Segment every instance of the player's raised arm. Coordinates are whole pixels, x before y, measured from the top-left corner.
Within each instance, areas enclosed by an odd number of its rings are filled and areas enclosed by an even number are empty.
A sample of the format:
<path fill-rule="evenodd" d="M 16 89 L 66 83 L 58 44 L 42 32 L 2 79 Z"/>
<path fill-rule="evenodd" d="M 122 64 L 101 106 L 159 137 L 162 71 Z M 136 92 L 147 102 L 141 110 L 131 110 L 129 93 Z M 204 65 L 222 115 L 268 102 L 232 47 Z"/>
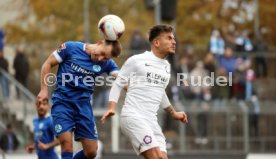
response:
<path fill-rule="evenodd" d="M 48 76 L 51 71 L 51 70 L 54 66 L 58 65 L 59 62 L 58 61 L 54 55 L 55 54 L 51 54 L 48 58 L 44 63 L 42 66 L 41 71 L 41 76 L 40 87 L 41 85 L 40 91 L 37 97 L 37 101 L 36 101 L 37 103 L 45 100 L 48 100 L 48 93 L 47 78 L 49 78 Z"/>
<path fill-rule="evenodd" d="M 174 119 L 176 120 L 180 120 L 181 122 L 185 124 L 186 123 L 188 123 L 188 121 L 186 113 L 182 111 L 180 112 L 175 111 L 174 107 L 171 104 L 169 100 L 165 91 L 164 90 L 164 94 L 161 102 L 161 106 L 164 110 L 165 111 Z"/>
<path fill-rule="evenodd" d="M 101 123 L 105 123 L 105 120 L 114 115 L 116 110 L 116 106 L 120 96 L 121 90 L 127 86 L 131 73 L 135 71 L 135 65 L 133 65 L 134 61 L 134 59 L 133 58 L 129 58 L 124 64 L 118 75 L 117 74 L 116 79 L 113 84 L 110 91 L 109 98 L 108 109 L 101 119 Z"/>
<path fill-rule="evenodd" d="M 117 76 L 117 77 L 111 88 L 109 96 L 108 109 L 106 113 L 105 113 L 101 119 L 101 121 L 104 125 L 106 119 L 107 119 L 115 114 L 116 108 L 117 103 L 119 99 L 121 91 L 125 86 L 126 84 L 127 86 L 127 80 L 124 79 L 119 76 Z"/>

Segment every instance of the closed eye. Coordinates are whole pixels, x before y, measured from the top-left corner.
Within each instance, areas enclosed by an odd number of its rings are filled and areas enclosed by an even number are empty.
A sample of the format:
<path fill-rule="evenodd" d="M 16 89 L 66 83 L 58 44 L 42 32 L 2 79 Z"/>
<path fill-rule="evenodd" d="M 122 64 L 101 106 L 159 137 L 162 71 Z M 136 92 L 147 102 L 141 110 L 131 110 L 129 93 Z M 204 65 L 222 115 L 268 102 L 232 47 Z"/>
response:
<path fill-rule="evenodd" d="M 175 37 L 171 36 L 168 36 L 168 39 L 171 40 L 176 40 Z"/>

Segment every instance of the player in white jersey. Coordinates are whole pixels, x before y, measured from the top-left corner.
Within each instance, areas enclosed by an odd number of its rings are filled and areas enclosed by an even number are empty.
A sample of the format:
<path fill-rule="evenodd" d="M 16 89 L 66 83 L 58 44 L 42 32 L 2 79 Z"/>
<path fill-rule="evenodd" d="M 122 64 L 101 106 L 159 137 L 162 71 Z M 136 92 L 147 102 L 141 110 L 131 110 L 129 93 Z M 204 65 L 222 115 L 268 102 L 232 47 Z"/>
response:
<path fill-rule="evenodd" d="M 130 140 L 136 153 L 143 156 L 147 159 L 168 159 L 167 155 L 165 138 L 157 121 L 157 112 L 160 106 L 174 118 L 174 119 L 179 120 L 184 123 L 187 123 L 187 115 L 183 112 L 176 112 L 170 103 L 165 91 L 165 89 L 168 84 L 170 77 L 170 65 L 166 59 L 167 55 L 175 53 L 176 43 L 173 33 L 173 28 L 168 25 L 156 25 L 150 29 L 149 36 L 149 40 L 151 44 L 151 51 L 147 51 L 141 54 L 130 57 L 124 64 L 120 72 L 111 89 L 109 100 L 108 110 L 102 117 L 102 123 L 104 123 L 106 119 L 115 114 L 115 108 L 119 98 L 122 88 L 128 85 L 128 88 L 124 105 L 122 109 L 120 120 L 122 131 Z"/>

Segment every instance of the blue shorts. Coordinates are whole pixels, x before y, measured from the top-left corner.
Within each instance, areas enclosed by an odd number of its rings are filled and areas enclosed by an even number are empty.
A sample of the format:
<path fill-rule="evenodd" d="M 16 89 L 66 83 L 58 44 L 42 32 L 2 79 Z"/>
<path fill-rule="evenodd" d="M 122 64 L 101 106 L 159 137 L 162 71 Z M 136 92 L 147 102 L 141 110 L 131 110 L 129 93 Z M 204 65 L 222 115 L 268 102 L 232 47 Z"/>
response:
<path fill-rule="evenodd" d="M 51 109 L 51 113 L 53 120 L 55 133 L 56 137 L 65 132 L 72 132 L 74 129 L 74 134 L 75 140 L 86 139 L 90 139 L 97 140 L 98 138 L 97 128 L 95 122 L 90 100 L 62 100 L 57 98 L 53 98 L 53 105 Z"/>

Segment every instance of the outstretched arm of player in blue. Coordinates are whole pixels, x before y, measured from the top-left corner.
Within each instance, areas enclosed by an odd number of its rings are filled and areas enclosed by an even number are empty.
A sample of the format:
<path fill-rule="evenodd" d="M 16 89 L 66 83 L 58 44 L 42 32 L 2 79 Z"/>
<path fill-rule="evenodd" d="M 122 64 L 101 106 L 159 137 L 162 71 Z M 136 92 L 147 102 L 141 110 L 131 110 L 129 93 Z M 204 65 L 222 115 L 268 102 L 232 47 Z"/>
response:
<path fill-rule="evenodd" d="M 50 148 L 54 147 L 60 144 L 58 139 L 55 139 L 54 141 L 47 144 L 43 143 L 39 141 L 38 144 L 38 148 L 42 150 L 46 150 Z"/>
<path fill-rule="evenodd" d="M 35 148 L 35 147 L 34 143 L 30 144 L 29 144 L 25 146 L 25 150 L 29 153 L 32 153 Z"/>
<path fill-rule="evenodd" d="M 45 100 L 48 100 L 48 90 L 47 81 L 49 77 L 49 73 L 51 72 L 51 69 L 59 63 L 55 56 L 52 53 L 44 63 L 41 69 L 41 73 L 40 88 L 41 86 L 40 91 L 36 99 L 36 104 L 40 104 L 38 103 L 41 102 Z"/>

